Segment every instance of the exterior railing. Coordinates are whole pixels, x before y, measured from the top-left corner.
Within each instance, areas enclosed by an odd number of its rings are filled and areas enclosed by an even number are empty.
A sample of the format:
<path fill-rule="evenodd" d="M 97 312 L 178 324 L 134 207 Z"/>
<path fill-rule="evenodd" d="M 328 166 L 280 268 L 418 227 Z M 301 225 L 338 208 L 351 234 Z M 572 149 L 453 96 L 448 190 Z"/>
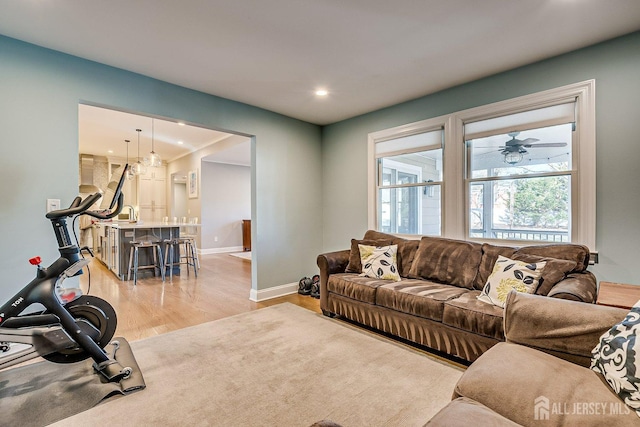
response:
<path fill-rule="evenodd" d="M 470 231 L 471 237 L 478 238 L 485 238 L 509 240 L 542 241 L 556 243 L 565 243 L 570 242 L 568 231 L 550 230 L 511 229 L 492 229 L 485 231 L 481 229 L 474 229 Z"/>

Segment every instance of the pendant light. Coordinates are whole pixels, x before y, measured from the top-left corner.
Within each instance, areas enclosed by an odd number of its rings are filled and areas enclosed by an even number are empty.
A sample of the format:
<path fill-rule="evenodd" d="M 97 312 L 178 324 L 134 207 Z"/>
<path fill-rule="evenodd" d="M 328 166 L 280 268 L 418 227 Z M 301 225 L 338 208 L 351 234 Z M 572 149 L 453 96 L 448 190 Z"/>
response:
<path fill-rule="evenodd" d="M 136 129 L 136 132 L 138 132 L 138 154 L 137 161 L 132 167 L 133 173 L 136 175 L 142 175 L 146 174 L 147 170 L 147 168 L 140 160 L 139 154 L 140 142 L 140 135 L 141 129 Z"/>
<path fill-rule="evenodd" d="M 151 151 L 148 156 L 144 158 L 143 162 L 146 166 L 155 167 L 160 167 L 162 164 L 161 156 L 154 152 L 154 120 L 152 117 L 152 147 Z"/>
<path fill-rule="evenodd" d="M 132 180 L 135 176 L 135 174 L 131 165 L 129 165 L 129 144 L 130 140 L 127 139 L 123 141 L 125 141 L 127 145 L 126 152 L 126 161 L 127 169 L 125 173 L 125 176 L 127 180 Z"/>

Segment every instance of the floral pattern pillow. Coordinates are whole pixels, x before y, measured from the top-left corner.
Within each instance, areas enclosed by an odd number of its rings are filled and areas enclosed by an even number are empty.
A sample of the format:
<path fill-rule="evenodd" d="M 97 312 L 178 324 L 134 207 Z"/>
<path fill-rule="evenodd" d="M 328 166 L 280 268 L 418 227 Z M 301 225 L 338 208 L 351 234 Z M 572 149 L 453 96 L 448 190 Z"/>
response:
<path fill-rule="evenodd" d="M 478 300 L 504 308 L 507 295 L 513 289 L 520 292 L 533 294 L 536 290 L 543 270 L 547 262 L 528 262 L 513 260 L 500 255 L 494 266 L 493 270 L 486 283 L 481 293 L 478 297 Z"/>
<path fill-rule="evenodd" d="M 609 331 L 602 335 L 599 342 L 592 352 L 591 369 L 596 372 L 602 374 L 613 391 L 640 417 L 640 341 L 636 338 L 640 330 L 640 300 L 632 308 L 623 321 L 613 326 Z"/>
<path fill-rule="evenodd" d="M 397 260 L 397 245 L 379 246 L 358 245 L 360 251 L 362 267 L 362 272 L 360 276 L 386 280 L 401 281 L 398 271 Z"/>

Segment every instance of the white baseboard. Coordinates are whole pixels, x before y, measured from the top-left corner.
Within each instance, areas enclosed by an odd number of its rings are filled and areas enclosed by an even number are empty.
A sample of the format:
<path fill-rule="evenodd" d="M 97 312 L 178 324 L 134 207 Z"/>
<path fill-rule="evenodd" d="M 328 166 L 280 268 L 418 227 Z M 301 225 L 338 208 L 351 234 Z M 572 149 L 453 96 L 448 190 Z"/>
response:
<path fill-rule="evenodd" d="M 203 249 L 202 248 L 198 249 L 198 253 L 203 255 L 221 253 L 243 252 L 243 247 L 241 246 L 237 246 L 235 247 L 211 248 Z"/>
<path fill-rule="evenodd" d="M 251 289 L 250 294 L 250 300 L 255 302 L 259 302 L 295 293 L 298 291 L 298 283 L 291 283 L 259 290 Z"/>

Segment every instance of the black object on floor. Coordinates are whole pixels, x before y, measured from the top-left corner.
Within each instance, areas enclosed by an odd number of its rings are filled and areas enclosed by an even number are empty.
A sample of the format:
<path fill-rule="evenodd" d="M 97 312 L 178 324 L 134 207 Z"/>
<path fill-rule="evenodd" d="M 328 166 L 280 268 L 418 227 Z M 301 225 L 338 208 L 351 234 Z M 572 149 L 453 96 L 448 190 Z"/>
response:
<path fill-rule="evenodd" d="M 310 294 L 313 298 L 319 299 L 320 297 L 320 279 L 319 275 L 314 275 L 312 279 L 311 289 Z"/>
<path fill-rule="evenodd" d="M 299 284 L 298 293 L 302 295 L 310 295 L 311 293 L 313 280 L 307 277 L 303 277 L 299 282 Z"/>
<path fill-rule="evenodd" d="M 22 426 L 40 426 L 47 425 L 89 409 L 110 397 L 126 395 L 145 388 L 144 378 L 128 343 L 123 337 L 116 337 L 111 342 L 119 342 L 115 357 L 122 366 L 132 367 L 132 374 L 118 383 L 109 383 L 92 368 L 93 360 L 89 359 L 75 363 L 59 364 L 45 361 L 12 368 L 0 372 L 0 414 L 2 414 L 1 425 Z M 111 344 L 104 349 L 112 354 L 115 346 Z"/>

